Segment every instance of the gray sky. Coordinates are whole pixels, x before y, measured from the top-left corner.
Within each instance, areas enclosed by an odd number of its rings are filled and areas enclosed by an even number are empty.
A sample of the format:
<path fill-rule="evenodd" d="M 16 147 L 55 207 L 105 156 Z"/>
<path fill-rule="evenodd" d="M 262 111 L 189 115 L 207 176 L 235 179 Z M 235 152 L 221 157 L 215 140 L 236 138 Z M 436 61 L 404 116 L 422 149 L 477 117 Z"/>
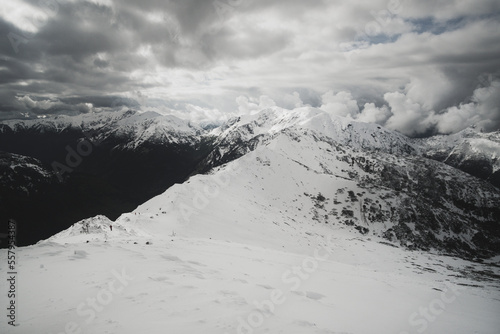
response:
<path fill-rule="evenodd" d="M 488 131 L 500 129 L 500 0 L 364 0 L 358 1 L 310 0 L 306 1 L 290 0 L 88 0 L 8 0 L 0 8 L 0 119 L 41 116 L 62 113 L 70 114 L 130 108 L 168 113 L 202 123 L 219 122 L 237 114 L 251 113 L 260 108 L 273 105 L 291 109 L 305 105 L 321 108 L 330 113 L 368 122 L 375 122 L 412 136 L 455 132 L 475 123 Z"/>

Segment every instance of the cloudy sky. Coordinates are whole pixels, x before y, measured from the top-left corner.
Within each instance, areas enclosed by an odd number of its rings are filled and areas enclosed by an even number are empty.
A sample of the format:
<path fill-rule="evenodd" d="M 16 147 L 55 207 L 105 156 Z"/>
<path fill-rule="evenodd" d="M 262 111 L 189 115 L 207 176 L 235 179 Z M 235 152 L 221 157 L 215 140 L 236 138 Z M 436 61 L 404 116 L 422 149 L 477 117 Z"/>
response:
<path fill-rule="evenodd" d="M 73 114 L 130 108 L 168 113 L 202 123 L 219 122 L 237 114 L 248 113 L 272 105 L 290 109 L 308 105 L 339 115 L 367 122 L 375 122 L 412 136 L 422 136 L 434 133 L 452 133 L 471 125 L 481 126 L 485 131 L 499 130 L 500 124 L 500 0 L 366 0 L 347 1 L 325 0 L 8 0 L 0 8 L 0 119 L 31 117 L 62 113 Z"/>

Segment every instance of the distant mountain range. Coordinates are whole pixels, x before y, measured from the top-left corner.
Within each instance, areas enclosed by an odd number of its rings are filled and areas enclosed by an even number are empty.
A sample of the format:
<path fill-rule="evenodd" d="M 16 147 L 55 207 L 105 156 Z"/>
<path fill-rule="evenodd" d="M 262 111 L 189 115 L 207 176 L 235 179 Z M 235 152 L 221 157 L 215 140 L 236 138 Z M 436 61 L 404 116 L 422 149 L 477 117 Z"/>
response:
<path fill-rule="evenodd" d="M 483 133 L 470 129 L 448 136 L 413 139 L 379 126 L 331 116 L 316 108 L 301 108 L 293 111 L 272 107 L 255 114 L 233 118 L 218 128 L 206 130 L 172 116 L 129 111 L 53 118 L 33 121 L 11 121 L 0 123 L 1 220 L 16 219 L 20 226 L 20 244 L 29 244 L 48 237 L 85 218 L 101 214 L 118 223 L 121 214 L 135 210 L 167 215 L 170 219 L 193 222 L 195 229 L 204 229 L 203 220 L 225 224 L 237 217 L 273 224 L 301 224 L 305 221 L 320 224 L 339 224 L 367 236 L 381 238 L 391 244 L 412 249 L 431 250 L 468 257 L 487 257 L 500 253 L 500 133 Z M 212 200 L 208 194 L 197 199 L 199 208 L 193 202 L 197 194 L 201 194 L 234 164 L 239 164 L 244 170 Z M 233 226 L 244 230 L 244 221 Z M 205 207 L 199 203 L 211 199 Z"/>
<path fill-rule="evenodd" d="M 0 206 L 0 219 L 4 220 L 12 218 L 18 221 L 20 230 L 18 243 L 22 245 L 34 243 L 53 234 L 86 217 L 98 214 L 104 214 L 113 219 L 130 210 L 176 183 L 182 182 L 187 178 L 210 149 L 203 136 L 203 130 L 177 118 L 150 113 L 141 114 L 131 111 L 72 117 L 60 117 L 35 121 L 10 121 L 0 124 L 1 177 Z"/>

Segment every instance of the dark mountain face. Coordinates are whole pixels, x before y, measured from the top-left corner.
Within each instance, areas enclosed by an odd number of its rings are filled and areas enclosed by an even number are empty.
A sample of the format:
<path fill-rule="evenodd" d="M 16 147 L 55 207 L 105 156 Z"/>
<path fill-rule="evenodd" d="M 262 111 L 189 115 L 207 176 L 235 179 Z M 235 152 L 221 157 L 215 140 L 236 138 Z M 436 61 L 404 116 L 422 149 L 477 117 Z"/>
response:
<path fill-rule="evenodd" d="M 192 172 L 198 163 L 210 149 L 209 143 L 199 140 L 189 143 L 183 142 L 177 143 L 151 139 L 137 143 L 133 134 L 127 134 L 111 132 L 100 138 L 90 136 L 86 129 L 75 127 L 68 127 L 61 130 L 43 126 L 12 129 L 4 125 L 0 135 L 0 176 L 0 220 L 6 222 L 10 219 L 15 219 L 19 224 L 18 245 L 28 245 L 50 236 L 82 219 L 102 213 L 111 219 L 116 219 L 121 213 L 133 210 L 136 206 L 161 193 L 174 184 L 183 182 Z"/>

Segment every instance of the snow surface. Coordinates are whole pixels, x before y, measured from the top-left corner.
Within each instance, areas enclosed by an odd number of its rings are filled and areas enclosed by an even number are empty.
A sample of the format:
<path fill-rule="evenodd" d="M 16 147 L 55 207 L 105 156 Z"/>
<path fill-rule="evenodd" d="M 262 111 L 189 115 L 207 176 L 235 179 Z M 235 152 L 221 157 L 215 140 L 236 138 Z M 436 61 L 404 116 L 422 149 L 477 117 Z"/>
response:
<path fill-rule="evenodd" d="M 458 259 L 407 251 L 361 238 L 341 229 L 332 229 L 323 225 L 305 225 L 301 231 L 286 230 L 278 234 L 273 224 L 257 232 L 249 225 L 244 243 L 223 238 L 229 233 L 216 226 L 205 236 L 188 236 L 188 226 L 180 226 L 167 219 L 143 218 L 140 226 L 151 233 L 176 229 L 179 233 L 173 237 L 163 234 L 149 237 L 131 237 L 122 230 L 97 234 L 108 239 L 97 238 L 85 244 L 92 236 L 83 234 L 78 238 L 61 238 L 17 250 L 19 258 L 19 326 L 14 328 L 1 324 L 2 333 L 60 333 L 73 326 L 83 333 L 420 333 L 425 328 L 425 333 L 498 333 L 500 322 L 498 311 L 500 306 L 498 282 L 478 281 L 464 276 L 464 272 L 484 270 L 483 266 Z M 1 263 L 6 263 L 6 253 L 2 250 Z M 260 235 L 264 238 L 250 239 L 250 234 Z M 111 292 L 110 281 L 116 293 Z"/>

